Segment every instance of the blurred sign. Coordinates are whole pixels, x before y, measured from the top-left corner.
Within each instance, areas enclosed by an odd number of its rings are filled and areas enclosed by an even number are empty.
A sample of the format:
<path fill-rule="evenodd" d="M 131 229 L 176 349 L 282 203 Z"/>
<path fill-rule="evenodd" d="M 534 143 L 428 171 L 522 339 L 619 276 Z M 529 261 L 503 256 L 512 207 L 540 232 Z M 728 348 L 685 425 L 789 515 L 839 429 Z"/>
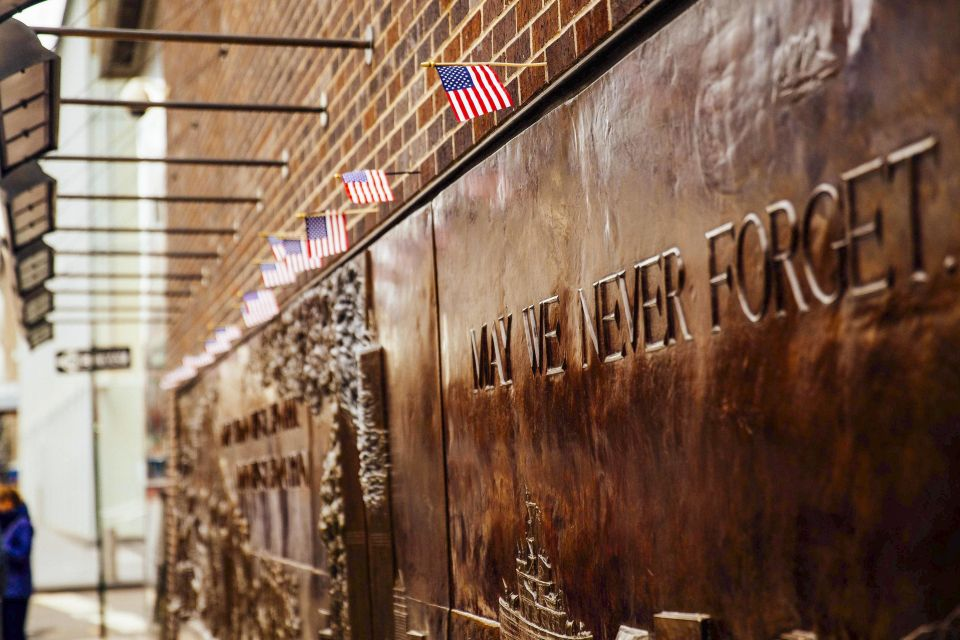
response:
<path fill-rule="evenodd" d="M 26 336 L 31 350 L 44 343 L 53 339 L 53 327 L 48 321 L 41 321 L 41 322 L 27 329 Z"/>
<path fill-rule="evenodd" d="M 57 352 L 56 365 L 58 371 L 62 373 L 72 373 L 116 369 L 126 369 L 131 367 L 131 358 L 130 349 L 125 347 L 115 347 L 111 348 L 96 348 L 89 350 L 74 350 Z"/>

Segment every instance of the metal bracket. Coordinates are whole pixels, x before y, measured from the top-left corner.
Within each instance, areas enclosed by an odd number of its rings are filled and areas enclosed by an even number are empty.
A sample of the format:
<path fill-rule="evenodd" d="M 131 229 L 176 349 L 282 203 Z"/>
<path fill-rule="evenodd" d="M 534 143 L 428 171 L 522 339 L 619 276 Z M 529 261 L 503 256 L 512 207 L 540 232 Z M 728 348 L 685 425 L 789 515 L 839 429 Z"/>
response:
<path fill-rule="evenodd" d="M 320 115 L 320 123 L 323 128 L 327 127 L 329 123 L 328 98 L 326 92 L 321 92 L 319 99 L 319 106 L 324 109 Z"/>
<path fill-rule="evenodd" d="M 372 65 L 374 46 L 374 29 L 373 25 L 369 25 L 364 33 L 364 39 L 370 44 L 364 51 L 364 61 L 367 66 Z"/>

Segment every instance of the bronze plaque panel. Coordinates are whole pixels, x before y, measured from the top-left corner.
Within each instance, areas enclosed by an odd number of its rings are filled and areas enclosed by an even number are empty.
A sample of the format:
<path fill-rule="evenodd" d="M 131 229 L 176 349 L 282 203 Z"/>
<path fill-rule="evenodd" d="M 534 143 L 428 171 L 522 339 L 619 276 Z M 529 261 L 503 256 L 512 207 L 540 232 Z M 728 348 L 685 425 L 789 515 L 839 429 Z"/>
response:
<path fill-rule="evenodd" d="M 948 614 L 960 601 L 955 572 L 960 560 L 960 274 L 960 13 L 955 2 L 703 0 L 651 35 L 607 74 L 497 151 L 435 200 L 441 372 L 447 435 L 453 607 L 494 620 L 504 581 L 514 581 L 525 488 L 543 511 L 543 539 L 568 613 L 597 638 L 612 638 L 621 624 L 651 630 L 656 611 L 702 612 L 735 637 L 761 638 L 806 628 L 824 637 L 897 637 Z"/>
<path fill-rule="evenodd" d="M 221 422 L 217 430 L 220 441 L 220 460 L 229 487 L 236 492 L 241 509 L 250 524 L 250 543 L 255 550 L 309 564 L 314 561 L 315 516 L 313 512 L 313 487 L 314 466 L 311 461 L 311 422 L 308 409 L 303 403 L 291 400 L 281 400 L 235 418 Z"/>
<path fill-rule="evenodd" d="M 417 212 L 379 240 L 368 253 L 370 303 L 378 341 L 383 348 L 383 374 L 386 386 L 386 422 L 390 446 L 390 474 L 392 522 L 397 571 L 394 593 L 394 638 L 401 639 L 408 633 L 423 633 L 434 639 L 446 638 L 446 610 L 449 605 L 449 555 L 447 547 L 445 481 L 436 320 L 436 300 L 431 212 L 428 208 Z"/>

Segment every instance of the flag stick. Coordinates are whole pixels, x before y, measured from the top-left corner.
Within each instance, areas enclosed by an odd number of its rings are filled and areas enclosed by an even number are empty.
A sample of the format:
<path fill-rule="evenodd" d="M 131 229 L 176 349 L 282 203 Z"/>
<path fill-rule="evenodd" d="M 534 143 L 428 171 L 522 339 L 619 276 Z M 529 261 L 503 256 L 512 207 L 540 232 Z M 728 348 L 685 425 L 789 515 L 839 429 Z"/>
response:
<path fill-rule="evenodd" d="M 260 232 L 259 236 L 263 238 L 273 237 L 281 239 L 295 239 L 302 238 L 302 233 L 281 231 L 277 231 L 273 232 Z"/>
<path fill-rule="evenodd" d="M 390 176 L 397 175 L 412 175 L 421 173 L 419 170 L 409 170 L 407 171 L 384 171 L 383 173 Z M 341 180 L 343 175 L 339 173 L 335 173 L 333 176 L 335 180 Z"/>
<path fill-rule="evenodd" d="M 369 208 L 365 209 L 361 209 L 338 211 L 334 213 L 342 213 L 346 215 L 361 215 L 378 212 L 378 209 L 374 208 Z M 296 217 L 301 219 L 303 218 L 310 217 L 317 214 L 323 214 L 326 210 L 321 211 L 307 212 L 300 212 L 296 214 Z"/>
<path fill-rule="evenodd" d="M 454 62 L 432 61 L 427 61 L 420 64 L 421 68 L 433 68 L 439 66 L 476 66 L 483 65 L 515 68 L 534 67 L 543 67 L 547 66 L 547 62 L 519 63 L 497 62 L 480 62 L 460 61 Z"/>

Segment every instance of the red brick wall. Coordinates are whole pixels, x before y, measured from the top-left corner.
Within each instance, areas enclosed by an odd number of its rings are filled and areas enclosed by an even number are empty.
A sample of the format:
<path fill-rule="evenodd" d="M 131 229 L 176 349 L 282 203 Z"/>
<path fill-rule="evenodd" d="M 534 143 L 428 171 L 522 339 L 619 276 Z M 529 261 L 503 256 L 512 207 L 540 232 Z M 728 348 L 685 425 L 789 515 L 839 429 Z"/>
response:
<path fill-rule="evenodd" d="M 239 322 L 236 293 L 256 286 L 260 279 L 253 260 L 267 258 L 266 244 L 258 232 L 298 228 L 295 211 L 344 205 L 345 198 L 332 173 L 356 168 L 417 169 L 422 173 L 396 180 L 397 207 L 512 114 L 516 107 L 460 124 L 455 120 L 434 71 L 421 69 L 418 64 L 429 59 L 456 60 L 547 61 L 547 68 L 503 69 L 499 75 L 520 107 L 650 0 L 396 0 L 381 2 L 302 0 L 165 0 L 159 4 L 157 28 L 322 37 L 360 37 L 368 25 L 375 26 L 374 64 L 364 65 L 362 51 L 235 47 L 222 50 L 210 45 L 165 45 L 162 56 L 172 99 L 296 103 L 316 103 L 322 91 L 329 96 L 329 125 L 324 129 L 317 115 L 238 114 L 218 112 L 170 112 L 168 123 L 169 154 L 186 155 L 279 157 L 285 148 L 291 153 L 289 177 L 275 169 L 170 168 L 167 187 L 171 194 L 250 194 L 262 189 L 264 208 L 179 205 L 168 208 L 170 225 L 220 226 L 238 220 L 240 230 L 236 239 L 174 238 L 170 248 L 198 250 L 218 246 L 225 257 L 208 265 L 209 284 L 197 288 L 171 327 L 170 365 L 186 353 L 199 351 L 212 323 Z M 385 207 L 359 221 L 351 232 L 353 242 L 388 217 L 392 208 Z M 172 270 L 198 270 L 202 265 L 177 261 Z M 297 288 L 280 290 L 281 302 Z"/>

